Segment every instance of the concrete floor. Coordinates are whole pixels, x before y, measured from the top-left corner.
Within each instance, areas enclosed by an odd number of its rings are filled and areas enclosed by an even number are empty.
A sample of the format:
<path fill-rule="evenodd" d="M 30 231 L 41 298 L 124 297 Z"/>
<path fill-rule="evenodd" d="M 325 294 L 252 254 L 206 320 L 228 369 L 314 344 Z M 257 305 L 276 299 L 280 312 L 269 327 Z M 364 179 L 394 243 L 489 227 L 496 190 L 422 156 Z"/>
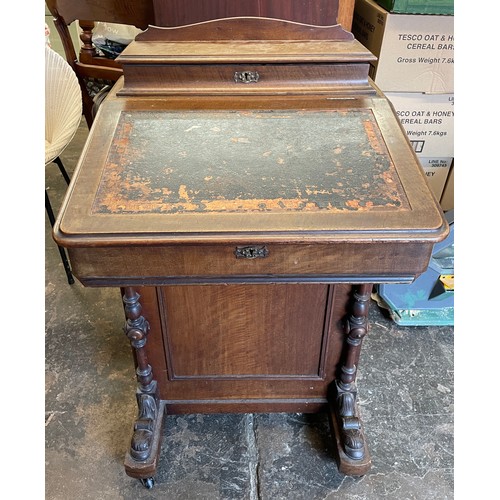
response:
<path fill-rule="evenodd" d="M 373 301 L 370 314 L 372 328 L 364 343 L 358 378 L 359 402 L 373 464 L 371 471 L 362 478 L 347 477 L 337 471 L 330 447 L 326 415 L 278 414 L 166 416 L 162 449 L 155 488 L 148 490 L 124 473 L 123 460 L 131 435 L 131 427 L 136 415 L 134 369 L 128 341 L 122 331 L 124 321 L 119 292 L 113 289 L 86 289 L 77 282 L 68 286 L 56 245 L 52 240 L 48 220 L 46 226 L 46 416 L 45 426 L 46 500 L 103 499 L 238 500 L 398 499 L 452 499 L 454 480 L 453 362 L 454 340 L 452 327 L 400 327 L 386 317 Z M 56 213 L 66 186 L 55 165 L 47 167 L 46 184 Z M 76 137 L 61 156 L 70 173 L 74 169 L 88 132 L 83 121 Z"/>

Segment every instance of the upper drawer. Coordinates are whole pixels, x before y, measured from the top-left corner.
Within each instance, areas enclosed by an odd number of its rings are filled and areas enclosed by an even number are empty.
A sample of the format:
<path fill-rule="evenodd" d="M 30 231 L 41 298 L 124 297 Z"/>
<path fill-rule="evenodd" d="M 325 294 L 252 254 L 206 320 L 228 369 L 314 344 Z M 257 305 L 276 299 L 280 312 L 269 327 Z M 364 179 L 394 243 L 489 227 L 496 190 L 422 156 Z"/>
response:
<path fill-rule="evenodd" d="M 355 64 L 325 64 L 250 64 L 211 64 L 207 65 L 187 64 L 165 64 L 151 65 L 146 68 L 140 65 L 131 65 L 127 70 L 124 86 L 119 95 L 131 95 L 197 94 L 252 94 L 309 93 L 344 91 L 348 88 L 350 92 L 370 90 L 367 81 L 369 64 L 365 63 Z"/>
<path fill-rule="evenodd" d="M 316 26 L 276 19 L 253 17 L 237 17 L 178 27 L 151 27 L 139 35 L 120 55 L 116 61 L 123 67 L 125 83 L 118 95 L 128 95 L 215 94 L 311 93 L 350 89 L 355 91 L 359 88 L 373 92 L 368 80 L 369 63 L 377 58 L 372 54 L 339 25 L 325 26 Z"/>

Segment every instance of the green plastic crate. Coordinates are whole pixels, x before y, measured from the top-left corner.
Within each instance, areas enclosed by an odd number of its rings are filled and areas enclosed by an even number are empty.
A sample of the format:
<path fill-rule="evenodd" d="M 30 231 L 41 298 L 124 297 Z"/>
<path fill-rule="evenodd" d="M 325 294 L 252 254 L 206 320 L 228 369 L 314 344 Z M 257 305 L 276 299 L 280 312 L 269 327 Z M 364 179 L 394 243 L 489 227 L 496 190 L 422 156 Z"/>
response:
<path fill-rule="evenodd" d="M 415 14 L 454 15 L 454 0 L 374 0 L 380 5 L 390 12 L 396 13 Z"/>

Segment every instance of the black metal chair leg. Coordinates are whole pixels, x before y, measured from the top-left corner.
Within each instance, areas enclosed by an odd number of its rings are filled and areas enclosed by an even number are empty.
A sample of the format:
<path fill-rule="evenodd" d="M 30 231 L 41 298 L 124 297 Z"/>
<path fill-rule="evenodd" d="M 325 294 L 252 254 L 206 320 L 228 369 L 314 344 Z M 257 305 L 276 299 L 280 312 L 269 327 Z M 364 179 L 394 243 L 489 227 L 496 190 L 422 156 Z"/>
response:
<path fill-rule="evenodd" d="M 72 274 L 68 259 L 64 249 L 57 244 L 61 258 L 67 277 L 68 282 L 70 285 L 74 283 L 74 278 Z M 45 206 L 51 226 L 52 228 L 55 222 L 55 218 L 50 202 L 47 192 L 45 190 Z"/>
<path fill-rule="evenodd" d="M 64 178 L 67 184 L 69 185 L 70 181 L 70 178 L 59 156 L 53 161 L 58 165 L 60 171 Z"/>

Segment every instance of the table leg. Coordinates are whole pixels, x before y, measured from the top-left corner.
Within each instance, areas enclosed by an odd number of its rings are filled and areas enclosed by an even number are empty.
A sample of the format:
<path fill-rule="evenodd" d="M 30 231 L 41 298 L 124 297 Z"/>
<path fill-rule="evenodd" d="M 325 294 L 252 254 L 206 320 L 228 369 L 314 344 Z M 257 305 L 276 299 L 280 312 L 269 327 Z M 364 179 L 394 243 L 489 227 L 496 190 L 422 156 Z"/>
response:
<path fill-rule="evenodd" d="M 140 296 L 133 287 L 125 287 L 123 291 L 123 299 L 126 321 L 124 330 L 134 350 L 136 365 L 136 372 L 138 385 L 136 395 L 138 407 L 138 416 L 135 422 L 130 448 L 125 459 L 125 470 L 128 475 L 140 479 L 148 489 L 153 486 L 160 444 L 164 409 L 164 405 L 160 400 L 156 381 L 153 377 L 153 372 L 144 349 L 150 328 L 148 321 L 141 315 L 142 307 L 139 301 Z"/>
<path fill-rule="evenodd" d="M 336 443 L 337 455 L 340 472 L 351 475 L 363 475 L 370 469 L 371 463 L 357 406 L 356 376 L 362 341 L 368 330 L 368 313 L 372 287 L 371 283 L 353 287 L 353 298 L 345 325 L 345 331 L 346 335 L 344 356 L 338 379 L 334 382 L 329 407 L 330 420 Z"/>

